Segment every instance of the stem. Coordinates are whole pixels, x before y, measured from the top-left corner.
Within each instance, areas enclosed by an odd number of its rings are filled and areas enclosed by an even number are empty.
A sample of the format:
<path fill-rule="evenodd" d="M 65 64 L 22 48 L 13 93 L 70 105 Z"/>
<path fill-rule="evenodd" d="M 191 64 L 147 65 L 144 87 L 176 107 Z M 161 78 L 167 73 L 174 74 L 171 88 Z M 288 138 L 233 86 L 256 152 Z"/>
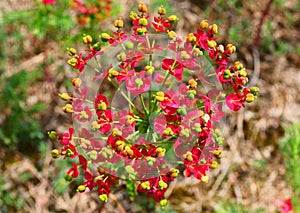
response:
<path fill-rule="evenodd" d="M 253 44 L 254 46 L 258 46 L 258 44 L 260 40 L 260 34 L 262 29 L 263 23 L 267 16 L 270 10 L 271 6 L 273 2 L 273 0 L 269 0 L 267 3 L 267 4 L 265 8 L 262 12 L 262 17 L 261 15 L 260 21 L 257 27 L 257 29 L 254 36 L 253 40 Z"/>
<path fill-rule="evenodd" d="M 140 100 L 141 102 L 146 115 L 147 117 L 149 114 L 148 110 L 145 105 L 144 100 L 141 94 L 139 94 Z"/>
<path fill-rule="evenodd" d="M 109 81 L 120 93 L 131 106 L 137 110 L 138 110 L 135 106 L 122 90 L 110 79 L 108 79 Z"/>

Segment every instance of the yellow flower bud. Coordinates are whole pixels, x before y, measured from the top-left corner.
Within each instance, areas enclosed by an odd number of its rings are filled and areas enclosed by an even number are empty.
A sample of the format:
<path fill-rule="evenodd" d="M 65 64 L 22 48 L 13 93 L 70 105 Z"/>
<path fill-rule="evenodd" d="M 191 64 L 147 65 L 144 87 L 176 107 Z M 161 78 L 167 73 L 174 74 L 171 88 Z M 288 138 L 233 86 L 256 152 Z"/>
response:
<path fill-rule="evenodd" d="M 164 93 L 162 92 L 157 92 L 155 97 L 157 101 L 161 101 L 159 102 L 164 101 L 165 97 L 164 98 Z"/>
<path fill-rule="evenodd" d="M 60 154 L 59 150 L 55 149 L 54 148 L 51 152 L 51 155 L 53 159 L 55 159 L 59 158 Z"/>
<path fill-rule="evenodd" d="M 73 113 L 73 108 L 71 104 L 67 104 L 63 107 L 63 111 L 66 113 Z"/>
<path fill-rule="evenodd" d="M 166 13 L 166 9 L 161 5 L 158 9 L 158 14 L 161 15 L 165 15 Z"/>
<path fill-rule="evenodd" d="M 79 88 L 81 86 L 82 82 L 83 81 L 79 78 L 74 78 L 72 81 L 72 85 L 75 87 Z"/>
<path fill-rule="evenodd" d="M 171 22 L 175 22 L 179 21 L 179 19 L 176 15 L 172 15 L 168 17 L 168 21 Z"/>
<path fill-rule="evenodd" d="M 84 185 L 80 185 L 78 186 L 76 191 L 79 192 L 84 192 L 86 190 L 86 186 Z"/>
<path fill-rule="evenodd" d="M 74 67 L 77 63 L 77 59 L 75 58 L 70 59 L 68 60 L 68 64 Z"/>
<path fill-rule="evenodd" d="M 217 161 L 212 161 L 211 166 L 210 164 L 210 168 L 215 169 L 216 167 L 217 169 L 219 165 Z"/>
<path fill-rule="evenodd" d="M 200 29 L 203 30 L 207 29 L 209 25 L 206 19 L 202 20 L 199 26 Z"/>
<path fill-rule="evenodd" d="M 106 33 L 102 33 L 100 36 L 100 37 L 103 42 L 107 42 L 111 37 L 110 35 Z"/>
<path fill-rule="evenodd" d="M 167 34 L 170 39 L 172 39 L 176 38 L 177 35 L 176 32 L 172 31 L 169 31 Z"/>
<path fill-rule="evenodd" d="M 148 181 L 143 182 L 141 183 L 141 187 L 145 190 L 150 190 L 150 182 Z"/>
<path fill-rule="evenodd" d="M 248 93 L 246 96 L 246 102 L 250 103 L 254 101 L 255 100 L 255 96 L 251 93 Z"/>
<path fill-rule="evenodd" d="M 142 13 L 146 13 L 147 11 L 147 7 L 144 3 L 143 1 L 142 3 L 138 5 L 138 11 Z"/>
<path fill-rule="evenodd" d="M 227 44 L 226 47 L 226 51 L 230 54 L 234 53 L 235 51 L 236 53 L 236 47 L 235 46 L 231 44 Z"/>
<path fill-rule="evenodd" d="M 135 12 L 131 11 L 130 14 L 130 18 L 131 20 L 135 20 L 139 17 L 138 16 Z"/>
<path fill-rule="evenodd" d="M 171 136 L 175 134 L 174 133 L 173 130 L 169 127 L 168 127 L 164 130 L 163 134 L 167 136 Z"/>
<path fill-rule="evenodd" d="M 222 150 L 214 150 L 213 153 L 216 157 L 220 159 L 222 156 Z"/>
<path fill-rule="evenodd" d="M 197 87 L 197 83 L 194 79 L 190 79 L 188 82 L 189 86 L 192 88 L 196 88 Z"/>
<path fill-rule="evenodd" d="M 72 48 L 67 48 L 68 52 L 68 55 L 73 56 L 75 56 L 77 52 L 76 49 Z"/>
<path fill-rule="evenodd" d="M 59 93 L 58 95 L 61 99 L 65 101 L 69 101 L 72 100 L 72 96 L 71 98 L 67 93 Z"/>
<path fill-rule="evenodd" d="M 148 22 L 146 18 L 140 18 L 139 21 L 139 25 L 143 26 L 147 26 Z"/>
<path fill-rule="evenodd" d="M 89 35 L 84 34 L 83 39 L 83 43 L 85 44 L 92 43 L 92 41 L 93 41 L 91 36 Z"/>
<path fill-rule="evenodd" d="M 213 48 L 217 46 L 217 44 L 214 40 L 211 40 L 207 41 L 208 46 L 211 48 Z"/>
<path fill-rule="evenodd" d="M 191 43 L 196 42 L 196 38 L 194 34 L 192 33 L 188 34 L 188 37 L 186 39 L 187 42 Z"/>
<path fill-rule="evenodd" d="M 217 34 L 218 32 L 218 26 L 216 24 L 212 24 L 214 25 L 210 25 L 208 28 L 208 31 L 213 34 Z"/>
<path fill-rule="evenodd" d="M 123 19 L 122 21 L 122 17 L 119 17 L 116 21 L 115 19 L 114 26 L 117 28 L 123 28 L 124 24 Z"/>
<path fill-rule="evenodd" d="M 209 176 L 204 175 L 206 176 L 202 176 L 201 179 L 201 181 L 204 183 L 208 183 L 209 178 L 207 177 Z"/>

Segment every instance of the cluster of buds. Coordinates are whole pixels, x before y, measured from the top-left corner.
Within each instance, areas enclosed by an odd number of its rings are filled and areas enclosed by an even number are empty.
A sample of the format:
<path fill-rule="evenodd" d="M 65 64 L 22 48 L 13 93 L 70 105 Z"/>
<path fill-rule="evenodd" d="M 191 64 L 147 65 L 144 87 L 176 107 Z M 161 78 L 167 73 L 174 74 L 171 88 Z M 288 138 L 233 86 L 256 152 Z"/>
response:
<path fill-rule="evenodd" d="M 220 131 L 216 126 L 224 114 L 222 110 L 222 102 L 226 103 L 229 108 L 236 111 L 256 98 L 259 91 L 258 87 L 246 88 L 247 76 L 245 69 L 240 62 L 231 62 L 230 55 L 236 51 L 236 47 L 230 44 L 224 46 L 217 43 L 218 28 L 216 24 L 209 25 L 206 19 L 201 22 L 197 31 L 188 35 L 185 40 L 171 31 L 172 25 L 179 20 L 175 15 L 165 17 L 167 10 L 162 6 L 158 7 L 157 15 L 150 24 L 147 6 L 142 2 L 138 7 L 139 15 L 131 11 L 130 16 L 133 26 L 133 32 L 128 36 L 123 29 L 124 25 L 122 18 L 118 18 L 114 23 L 116 30 L 113 34 L 101 33 L 99 42 L 89 35 L 83 35 L 83 42 L 87 47 L 85 55 L 72 48 L 68 48 L 68 54 L 72 57 L 68 62 L 73 68 L 79 70 L 78 75 L 72 81 L 74 88 L 74 93 L 70 95 L 63 93 L 59 95 L 61 99 L 68 102 L 63 110 L 73 114 L 73 120 L 78 128 L 74 137 L 74 129 L 70 128 L 68 132 L 57 134 L 54 130 L 49 133 L 50 138 L 58 140 L 63 147 L 59 150 L 52 150 L 52 158 L 73 158 L 78 160 L 66 174 L 66 180 L 70 181 L 82 173 L 85 179 L 83 183 L 79 185 L 77 191 L 82 193 L 87 188 L 92 189 L 97 188 L 100 200 L 106 202 L 112 186 L 116 186 L 118 178 L 135 182 L 136 191 L 150 195 L 163 207 L 167 204 L 165 193 L 172 181 L 180 175 L 187 177 L 193 176 L 206 184 L 209 180 L 207 173 L 210 170 L 218 167 L 218 162 L 222 155 L 221 145 L 224 139 Z M 205 88 L 206 84 L 211 85 L 206 76 L 215 76 L 219 83 L 228 85 L 232 88 L 225 93 L 221 91 Z M 90 85 L 101 80 L 115 89 L 104 94 L 99 92 L 91 96 L 90 91 L 95 91 Z M 86 85 L 80 77 L 92 70 L 95 76 L 83 79 L 96 79 Z M 204 55 L 208 55 L 211 63 L 215 68 L 212 74 L 210 69 L 206 71 L 204 64 L 208 60 Z M 158 34 L 166 36 L 168 42 L 159 45 Z M 78 146 L 84 150 L 84 155 L 78 151 Z M 172 56 L 166 55 L 166 50 L 170 51 Z M 177 169 L 178 164 L 182 164 L 181 170 Z M 155 58 L 155 53 L 162 57 Z M 149 35 L 152 30 L 155 35 Z"/>
<path fill-rule="evenodd" d="M 98 22 L 102 22 L 104 19 L 110 16 L 112 8 L 112 1 L 110 0 L 97 0 L 89 1 L 89 2 L 85 4 L 78 0 L 71 0 L 70 5 L 72 9 L 76 11 L 76 15 L 77 21 L 80 25 L 86 25 L 90 23 L 92 19 L 96 19 Z"/>

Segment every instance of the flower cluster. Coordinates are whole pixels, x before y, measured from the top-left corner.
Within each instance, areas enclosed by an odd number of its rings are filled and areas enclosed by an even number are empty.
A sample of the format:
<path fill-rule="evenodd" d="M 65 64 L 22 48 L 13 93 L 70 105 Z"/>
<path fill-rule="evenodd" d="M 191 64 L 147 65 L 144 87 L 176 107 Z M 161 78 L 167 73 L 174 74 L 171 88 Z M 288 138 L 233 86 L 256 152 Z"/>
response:
<path fill-rule="evenodd" d="M 258 87 L 246 88 L 247 74 L 241 62 L 231 62 L 230 55 L 236 51 L 236 47 L 230 44 L 224 46 L 217 43 L 218 28 L 216 24 L 210 25 L 205 19 L 201 22 L 197 31 L 188 35 L 184 40 L 173 31 L 179 18 L 173 15 L 167 17 L 165 8 L 161 6 L 151 22 L 147 6 L 142 2 L 138 7 L 138 13 L 130 12 L 134 32 L 129 34 L 123 30 L 124 23 L 121 17 L 114 21 L 116 30 L 113 34 L 102 33 L 98 42 L 89 35 L 83 35 L 83 42 L 86 46 L 86 53 L 79 53 L 73 48 L 67 49 L 71 58 L 68 62 L 74 69 L 78 70 L 77 75 L 72 81 L 74 88 L 73 94 L 61 93 L 59 97 L 68 102 L 63 108 L 64 112 L 73 114 L 76 137 L 73 128 L 62 134 L 57 134 L 54 130 L 49 133 L 50 138 L 58 140 L 63 147 L 59 150 L 53 150 L 51 155 L 55 158 L 61 157 L 78 159 L 67 172 L 65 179 L 69 181 L 78 176 L 80 171 L 86 180 L 77 188 L 81 192 L 97 188 L 100 200 L 106 202 L 112 186 L 117 186 L 119 179 L 135 181 L 136 191 L 152 196 L 162 206 L 168 204 L 164 194 L 172 181 L 181 174 L 187 177 L 193 176 L 205 183 L 209 180 L 207 174 L 208 170 L 218 167 L 218 160 L 223 156 L 220 147 L 224 139 L 217 126 L 224 114 L 222 110 L 223 101 L 234 111 L 241 109 L 246 103 L 254 100 L 259 91 Z M 224 93 L 212 83 L 212 77 L 222 85 L 229 87 Z"/>
<path fill-rule="evenodd" d="M 70 4 L 72 9 L 76 10 L 76 16 L 77 20 L 80 25 L 86 25 L 93 19 L 97 20 L 98 22 L 102 22 L 105 18 L 110 16 L 110 14 L 112 7 L 112 1 L 110 0 L 101 0 L 85 1 L 88 3 L 82 3 L 81 1 L 77 0 L 71 0 Z"/>

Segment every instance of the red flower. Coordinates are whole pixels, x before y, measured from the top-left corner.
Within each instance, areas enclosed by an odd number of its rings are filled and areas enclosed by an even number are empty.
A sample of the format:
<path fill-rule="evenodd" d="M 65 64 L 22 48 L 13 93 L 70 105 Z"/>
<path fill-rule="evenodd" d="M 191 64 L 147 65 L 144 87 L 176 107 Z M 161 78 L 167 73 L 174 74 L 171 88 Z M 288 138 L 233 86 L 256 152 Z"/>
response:
<path fill-rule="evenodd" d="M 76 120 L 77 118 L 79 121 L 84 123 L 85 122 L 89 121 L 91 119 L 92 115 L 92 113 L 88 106 L 84 106 L 86 107 L 83 110 L 82 107 L 79 111 L 78 108 L 75 113 Z"/>
<path fill-rule="evenodd" d="M 244 102 L 243 97 L 239 96 L 241 95 L 235 94 L 231 94 L 226 97 L 226 104 L 231 110 L 236 111 L 240 110 L 243 106 L 244 108 Z"/>
<path fill-rule="evenodd" d="M 84 69 L 84 65 L 85 67 L 86 63 L 87 60 L 82 58 L 82 54 L 81 52 L 78 58 L 77 57 L 77 62 L 75 66 L 74 67 L 74 68 L 79 70 L 81 73 Z"/>
<path fill-rule="evenodd" d="M 162 18 L 160 18 L 154 17 L 154 21 L 152 23 L 153 26 L 157 33 L 158 32 L 167 32 L 170 27 L 170 25 L 167 20 L 168 19 Z"/>
<path fill-rule="evenodd" d="M 56 0 L 43 0 L 43 4 L 47 5 L 56 4 Z"/>
<path fill-rule="evenodd" d="M 96 108 L 96 112 L 98 116 L 98 118 L 100 118 L 102 114 L 105 110 L 107 110 L 108 105 L 108 101 L 106 97 L 107 96 L 101 95 L 103 94 L 98 94 L 95 98 L 94 105 L 95 110 Z"/>
<path fill-rule="evenodd" d="M 171 74 L 177 78 L 178 80 L 182 80 L 182 76 L 184 69 L 182 65 L 182 64 L 177 61 L 173 59 L 172 59 L 167 58 L 162 61 L 162 67 L 164 70 L 168 70 L 170 73 Z"/>
<path fill-rule="evenodd" d="M 72 162 L 72 167 L 74 168 L 69 169 L 67 173 L 67 174 L 73 178 L 74 178 L 78 177 L 79 173 L 77 164 L 73 163 Z"/>
<path fill-rule="evenodd" d="M 117 46 L 117 45 L 122 43 L 127 39 L 127 35 L 126 37 L 125 32 L 114 32 L 113 34 L 116 36 L 111 36 L 109 40 L 107 41 L 113 46 Z"/>
<path fill-rule="evenodd" d="M 136 96 L 145 92 L 149 90 L 151 85 L 152 77 L 150 76 L 146 77 L 146 71 L 141 71 L 136 75 L 131 77 L 126 80 L 126 87 L 130 93 Z"/>
<path fill-rule="evenodd" d="M 104 114 L 103 112 L 99 119 L 98 124 L 100 124 L 100 129 L 99 129 L 101 133 L 105 134 L 106 133 L 109 131 L 110 131 L 111 127 L 112 119 L 112 114 L 111 110 L 106 110 L 105 112 L 104 110 Z"/>
<path fill-rule="evenodd" d="M 74 158 L 79 155 L 78 154 L 78 153 L 75 146 L 73 144 L 69 143 L 68 145 L 64 146 L 61 150 L 61 152 L 65 159 L 67 157 L 71 158 Z"/>
<path fill-rule="evenodd" d="M 288 199 L 279 200 L 275 201 L 275 205 L 279 208 L 282 213 L 291 213 L 293 210 L 291 199 L 292 198 L 288 198 Z"/>
<path fill-rule="evenodd" d="M 68 143 L 72 140 L 72 136 L 74 132 L 74 129 L 73 128 L 69 128 L 69 132 L 64 133 L 62 134 L 58 134 L 58 137 L 61 144 L 66 144 L 64 145 L 70 144 Z"/>

